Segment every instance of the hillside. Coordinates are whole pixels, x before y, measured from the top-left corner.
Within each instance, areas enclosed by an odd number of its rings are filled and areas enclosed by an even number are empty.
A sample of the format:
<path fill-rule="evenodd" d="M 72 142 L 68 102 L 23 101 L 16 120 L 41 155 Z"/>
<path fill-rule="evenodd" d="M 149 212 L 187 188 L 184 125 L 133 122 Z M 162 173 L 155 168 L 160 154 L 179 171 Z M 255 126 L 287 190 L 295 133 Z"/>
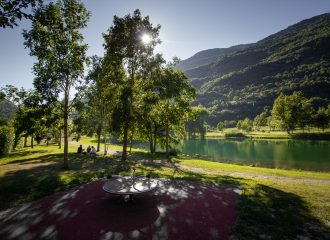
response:
<path fill-rule="evenodd" d="M 4 117 L 10 120 L 13 120 L 13 114 L 16 109 L 16 106 L 11 102 L 7 100 L 6 100 L 0 104 L 0 117 Z"/>
<path fill-rule="evenodd" d="M 329 105 L 330 81 L 330 14 L 324 14 L 300 22 L 268 37 L 247 48 L 230 55 L 225 56 L 215 61 L 185 71 L 191 84 L 197 88 L 197 99 L 192 103 L 193 107 L 200 103 L 211 111 L 211 115 L 207 120 L 208 125 L 215 126 L 219 121 L 244 119 L 246 117 L 252 119 L 263 111 L 272 109 L 273 101 L 280 93 L 291 94 L 295 91 L 302 91 L 305 97 L 311 100 L 314 107 Z"/>
<path fill-rule="evenodd" d="M 227 48 L 218 48 L 205 50 L 197 53 L 191 57 L 185 60 L 180 61 L 180 63 L 175 67 L 175 71 L 177 69 L 181 69 L 184 71 L 188 69 L 197 67 L 198 66 L 203 65 L 218 59 L 224 56 L 232 54 L 238 51 L 251 46 L 254 44 L 240 44 L 242 45 L 238 45 Z"/>

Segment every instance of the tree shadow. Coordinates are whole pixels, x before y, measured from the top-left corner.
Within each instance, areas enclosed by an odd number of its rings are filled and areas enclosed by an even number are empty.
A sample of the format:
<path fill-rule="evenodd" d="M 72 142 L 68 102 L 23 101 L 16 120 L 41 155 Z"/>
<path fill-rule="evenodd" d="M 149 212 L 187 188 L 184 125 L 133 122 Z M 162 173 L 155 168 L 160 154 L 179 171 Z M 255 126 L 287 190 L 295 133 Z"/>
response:
<path fill-rule="evenodd" d="M 279 190 L 262 184 L 258 184 L 249 190 L 248 193 L 240 195 L 240 200 L 236 207 L 239 217 L 236 225 L 232 230 L 232 234 L 239 239 L 330 239 L 330 229 L 323 224 L 320 220 L 314 217 L 308 208 L 308 203 L 304 199 L 297 195 Z"/>

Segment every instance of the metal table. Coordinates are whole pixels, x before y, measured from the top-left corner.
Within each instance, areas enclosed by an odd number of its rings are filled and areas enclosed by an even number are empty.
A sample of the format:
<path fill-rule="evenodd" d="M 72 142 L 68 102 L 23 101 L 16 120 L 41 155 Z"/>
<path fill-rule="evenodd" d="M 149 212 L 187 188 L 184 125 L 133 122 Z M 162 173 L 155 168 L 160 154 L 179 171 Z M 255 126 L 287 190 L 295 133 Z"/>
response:
<path fill-rule="evenodd" d="M 144 175 L 136 177 L 134 177 L 135 168 L 133 168 L 132 175 L 129 177 L 125 176 L 113 175 L 108 175 L 107 180 L 107 181 L 103 187 L 103 190 L 109 193 L 114 194 L 125 195 L 129 195 L 131 201 L 133 195 L 148 192 L 154 190 L 158 185 L 158 180 L 150 178 L 150 175 Z"/>

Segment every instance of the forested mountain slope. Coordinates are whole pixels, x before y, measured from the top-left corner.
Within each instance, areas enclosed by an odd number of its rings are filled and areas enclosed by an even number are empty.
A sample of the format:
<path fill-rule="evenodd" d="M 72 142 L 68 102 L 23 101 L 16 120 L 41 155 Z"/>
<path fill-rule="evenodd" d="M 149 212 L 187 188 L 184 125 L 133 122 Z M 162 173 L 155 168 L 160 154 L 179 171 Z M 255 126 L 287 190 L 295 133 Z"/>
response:
<path fill-rule="evenodd" d="M 206 64 L 227 55 L 231 54 L 248 47 L 252 46 L 254 44 L 240 44 L 242 45 L 238 45 L 227 48 L 218 48 L 205 50 L 197 53 L 191 57 L 185 60 L 180 61 L 180 62 L 175 68 L 175 70 L 181 68 L 183 71 L 191 68 L 194 68 L 201 65 Z"/>
<path fill-rule="evenodd" d="M 13 120 L 13 113 L 15 112 L 16 108 L 16 106 L 11 102 L 7 100 L 3 100 L 5 101 L 0 104 L 0 117 L 4 117 L 10 120 Z"/>
<path fill-rule="evenodd" d="M 197 99 L 191 104 L 195 106 L 200 103 L 211 111 L 211 115 L 207 120 L 208 125 L 215 126 L 219 121 L 244 119 L 246 117 L 252 119 L 266 109 L 271 110 L 274 100 L 280 93 L 291 94 L 295 91 L 302 91 L 305 97 L 310 99 L 315 108 L 321 106 L 328 107 L 330 94 L 330 14 L 324 14 L 300 22 L 262 40 L 250 47 L 239 51 L 231 55 L 225 56 L 215 61 L 185 71 L 191 84 L 197 88 Z"/>

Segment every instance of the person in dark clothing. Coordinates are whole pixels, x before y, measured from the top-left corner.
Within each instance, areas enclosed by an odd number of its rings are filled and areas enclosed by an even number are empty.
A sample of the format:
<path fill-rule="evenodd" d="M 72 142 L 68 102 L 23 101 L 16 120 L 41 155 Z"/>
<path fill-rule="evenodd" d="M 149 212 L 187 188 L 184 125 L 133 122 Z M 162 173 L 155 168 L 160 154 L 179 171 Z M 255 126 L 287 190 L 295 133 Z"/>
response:
<path fill-rule="evenodd" d="M 81 144 L 79 148 L 78 146 L 78 153 L 83 153 L 83 149 Z"/>

